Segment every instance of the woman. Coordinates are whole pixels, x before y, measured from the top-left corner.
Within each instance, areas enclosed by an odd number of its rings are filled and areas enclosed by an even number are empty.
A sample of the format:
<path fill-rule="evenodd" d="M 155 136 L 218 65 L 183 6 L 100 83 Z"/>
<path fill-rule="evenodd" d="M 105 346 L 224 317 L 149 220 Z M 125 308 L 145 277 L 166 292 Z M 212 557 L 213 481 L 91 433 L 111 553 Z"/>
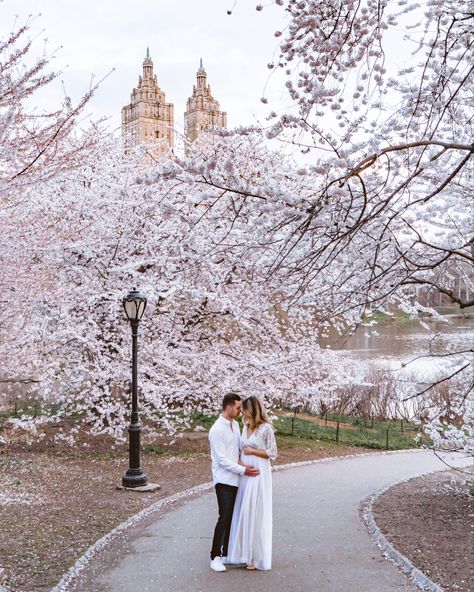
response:
<path fill-rule="evenodd" d="M 271 570 L 272 542 L 272 481 L 270 460 L 274 460 L 277 456 L 277 448 L 272 426 L 268 415 L 261 402 L 256 397 L 252 396 L 243 401 L 242 410 L 244 421 L 244 426 L 241 439 L 241 462 L 246 465 L 252 465 L 260 470 L 260 474 L 256 477 L 241 476 L 234 508 L 229 543 L 229 550 L 226 563 L 247 563 L 247 569 Z"/>

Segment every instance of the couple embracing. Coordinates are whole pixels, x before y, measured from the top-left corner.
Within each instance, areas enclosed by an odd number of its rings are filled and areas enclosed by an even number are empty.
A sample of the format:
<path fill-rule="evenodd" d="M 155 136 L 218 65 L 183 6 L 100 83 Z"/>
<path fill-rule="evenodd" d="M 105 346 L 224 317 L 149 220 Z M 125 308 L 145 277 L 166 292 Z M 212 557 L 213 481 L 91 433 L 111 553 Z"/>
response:
<path fill-rule="evenodd" d="M 217 497 L 219 517 L 215 528 L 211 552 L 211 569 L 217 572 L 226 571 L 225 564 L 245 564 L 249 570 L 271 570 L 272 548 L 272 481 L 270 460 L 274 460 L 277 455 L 276 443 L 271 422 L 265 409 L 259 399 L 253 396 L 243 400 L 238 394 L 230 393 L 223 397 L 221 414 L 212 427 L 209 433 L 211 452 L 213 481 Z M 244 426 L 241 436 L 239 425 L 236 420 L 242 413 Z"/>

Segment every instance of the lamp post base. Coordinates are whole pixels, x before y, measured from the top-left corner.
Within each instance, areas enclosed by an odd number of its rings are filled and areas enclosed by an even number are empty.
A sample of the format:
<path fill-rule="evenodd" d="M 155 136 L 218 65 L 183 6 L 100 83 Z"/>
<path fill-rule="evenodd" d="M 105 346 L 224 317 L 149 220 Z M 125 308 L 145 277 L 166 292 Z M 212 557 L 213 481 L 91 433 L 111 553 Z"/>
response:
<path fill-rule="evenodd" d="M 128 469 L 126 473 L 122 478 L 122 486 L 128 488 L 133 488 L 145 486 L 147 485 L 148 480 L 146 475 L 141 468 L 137 469 Z"/>
<path fill-rule="evenodd" d="M 147 485 L 143 486 L 134 487 L 132 488 L 121 485 L 118 485 L 117 488 L 119 490 L 123 490 L 139 492 L 153 492 L 158 490 L 162 487 L 158 484 L 154 483 L 147 483 Z"/>

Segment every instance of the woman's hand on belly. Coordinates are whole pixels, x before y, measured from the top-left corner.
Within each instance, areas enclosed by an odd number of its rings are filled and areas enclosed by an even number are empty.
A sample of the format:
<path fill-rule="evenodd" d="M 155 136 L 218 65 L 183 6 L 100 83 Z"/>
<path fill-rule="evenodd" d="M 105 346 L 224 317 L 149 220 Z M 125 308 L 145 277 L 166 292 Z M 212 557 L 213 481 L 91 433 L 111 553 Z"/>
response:
<path fill-rule="evenodd" d="M 251 446 L 247 445 L 245 445 L 242 450 L 244 456 L 250 456 L 254 454 L 254 450 Z"/>

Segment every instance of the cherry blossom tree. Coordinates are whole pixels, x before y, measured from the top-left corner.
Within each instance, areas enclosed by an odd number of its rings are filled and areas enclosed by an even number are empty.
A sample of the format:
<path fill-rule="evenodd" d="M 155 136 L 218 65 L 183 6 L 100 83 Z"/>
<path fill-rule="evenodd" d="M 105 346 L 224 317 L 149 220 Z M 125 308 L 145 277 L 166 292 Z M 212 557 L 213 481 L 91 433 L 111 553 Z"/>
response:
<path fill-rule="evenodd" d="M 0 134 L 2 150 L 0 154 L 0 282 L 2 293 L 0 319 L 0 338 L 13 346 L 6 358 L 19 355 L 10 336 L 26 328 L 28 304 L 26 300 L 35 272 L 34 265 L 37 254 L 30 250 L 24 258 L 22 266 L 15 265 L 16 253 L 23 248 L 28 248 L 28 227 L 20 227 L 28 207 L 28 191 L 31 187 L 78 167 L 84 158 L 97 144 L 102 134 L 99 123 L 83 122 L 84 109 L 97 87 L 91 87 L 75 105 L 66 94 L 55 111 L 45 111 L 38 106 L 40 91 L 58 81 L 60 73 L 51 71 L 50 66 L 51 55 L 45 46 L 38 58 L 37 43 L 30 39 L 34 19 L 30 17 L 23 25 L 15 27 L 11 33 L 0 41 Z M 19 384 L 30 382 L 30 377 L 23 374 L 4 376 L 3 371 L 0 380 L 4 384 L 12 383 L 17 388 Z"/>

